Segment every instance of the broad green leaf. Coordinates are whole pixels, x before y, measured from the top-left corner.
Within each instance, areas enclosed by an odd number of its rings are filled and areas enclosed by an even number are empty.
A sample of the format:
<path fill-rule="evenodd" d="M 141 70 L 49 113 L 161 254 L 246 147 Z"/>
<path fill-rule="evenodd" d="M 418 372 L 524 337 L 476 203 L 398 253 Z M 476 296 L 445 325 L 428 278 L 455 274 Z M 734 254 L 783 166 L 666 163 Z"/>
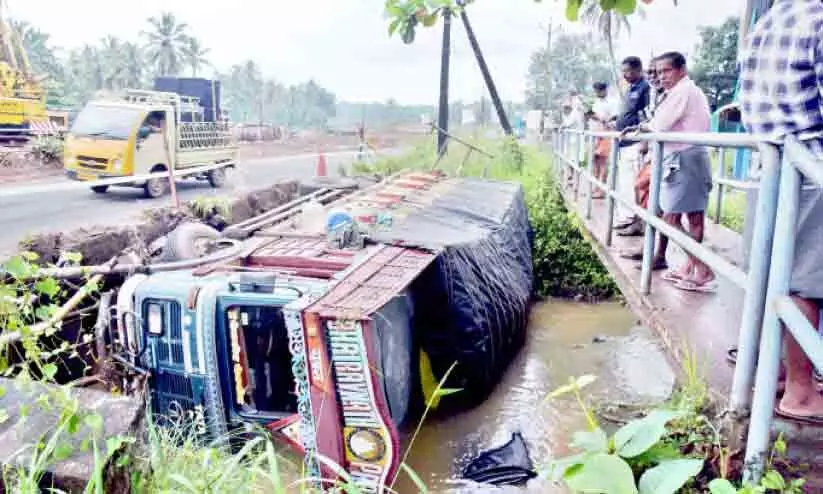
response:
<path fill-rule="evenodd" d="M 549 474 L 552 480 L 556 482 L 561 480 L 567 473 L 570 469 L 583 463 L 588 455 L 586 452 L 562 458 L 552 461 L 549 465 Z"/>
<path fill-rule="evenodd" d="M 103 427 L 103 418 L 98 414 L 88 414 L 84 419 L 84 423 L 90 428 L 95 431 L 101 431 Z"/>
<path fill-rule="evenodd" d="M 63 259 L 70 263 L 77 264 L 81 262 L 83 258 L 82 253 L 72 252 L 66 252 L 62 254 Z"/>
<path fill-rule="evenodd" d="M 433 12 L 433 13 L 427 15 L 423 17 L 422 22 L 422 24 L 426 27 L 431 27 L 436 24 L 438 18 L 438 14 L 437 12 Z"/>
<path fill-rule="evenodd" d="M 578 20 L 580 5 L 581 7 L 581 0 L 566 0 L 566 8 L 565 15 L 568 20 L 574 22 Z"/>
<path fill-rule="evenodd" d="M 20 253 L 20 256 L 24 259 L 29 262 L 33 262 L 39 259 L 39 255 L 37 253 L 30 251 L 24 251 Z"/>
<path fill-rule="evenodd" d="M 616 0 L 614 8 L 620 14 L 628 16 L 634 13 L 636 9 L 636 0 Z"/>
<path fill-rule="evenodd" d="M 775 453 L 779 456 L 785 456 L 787 449 L 787 445 L 781 433 L 776 439 L 773 445 L 773 449 Z"/>
<path fill-rule="evenodd" d="M 57 373 L 58 369 L 57 365 L 53 363 L 49 363 L 42 367 L 42 374 L 44 379 L 50 381 L 54 378 Z"/>
<path fill-rule="evenodd" d="M 589 455 L 580 467 L 568 470 L 564 478 L 567 487 L 573 491 L 589 493 L 618 494 L 637 494 L 637 490 L 631 468 L 623 459 L 615 455 L 602 454 Z"/>
<path fill-rule="evenodd" d="M 708 485 L 711 494 L 737 494 L 737 489 L 733 486 L 729 480 L 725 479 L 715 479 L 710 481 Z"/>
<path fill-rule="evenodd" d="M 55 461 L 62 461 L 70 457 L 74 452 L 74 447 L 70 443 L 64 442 L 56 446 L 52 455 Z"/>
<path fill-rule="evenodd" d="M 6 394 L 6 390 L 5 386 L 0 386 L 0 399 L 2 399 Z"/>
<path fill-rule="evenodd" d="M 620 456 L 626 458 L 633 458 L 643 453 L 660 441 L 666 431 L 666 424 L 673 419 L 683 415 L 678 412 L 663 410 L 654 410 L 644 418 L 632 421 L 626 424 L 617 431 L 614 436 L 615 449 Z"/>
<path fill-rule="evenodd" d="M 8 421 L 10 417 L 8 411 L 4 408 L 0 408 L 0 424 L 2 424 Z"/>
<path fill-rule="evenodd" d="M 786 486 L 785 482 L 781 474 L 774 470 L 768 470 L 761 480 L 761 486 L 773 490 L 782 491 Z"/>
<path fill-rule="evenodd" d="M 2 266 L 3 270 L 13 277 L 19 279 L 25 278 L 31 275 L 32 269 L 31 265 L 19 256 L 14 256 L 7 260 Z"/>
<path fill-rule="evenodd" d="M 403 20 L 402 18 L 397 18 L 393 20 L 392 21 L 389 26 L 388 31 L 389 36 L 392 36 L 400 25 Z"/>
<path fill-rule="evenodd" d="M 60 287 L 58 283 L 55 279 L 51 278 L 46 278 L 39 281 L 35 284 L 35 289 L 40 293 L 45 295 L 49 297 L 53 297 L 59 293 Z"/>
<path fill-rule="evenodd" d="M 696 476 L 703 468 L 704 460 L 700 459 L 678 459 L 664 462 L 655 467 L 644 472 L 640 479 L 638 484 L 640 494 L 673 494 L 685 485 L 688 481 Z"/>
<path fill-rule="evenodd" d="M 600 6 L 603 11 L 607 11 L 612 9 L 616 6 L 617 0 L 599 0 L 599 2 Z"/>
<path fill-rule="evenodd" d="M 678 447 L 675 446 L 666 442 L 659 442 L 640 455 L 632 458 L 632 464 L 635 465 L 647 465 L 645 466 L 655 465 L 664 461 L 679 459 L 683 459 L 683 455 Z"/>
<path fill-rule="evenodd" d="M 579 431 L 574 433 L 571 445 L 573 447 L 581 449 L 587 452 L 598 453 L 604 453 L 608 451 L 608 439 L 604 431 L 600 428 L 590 431 Z"/>

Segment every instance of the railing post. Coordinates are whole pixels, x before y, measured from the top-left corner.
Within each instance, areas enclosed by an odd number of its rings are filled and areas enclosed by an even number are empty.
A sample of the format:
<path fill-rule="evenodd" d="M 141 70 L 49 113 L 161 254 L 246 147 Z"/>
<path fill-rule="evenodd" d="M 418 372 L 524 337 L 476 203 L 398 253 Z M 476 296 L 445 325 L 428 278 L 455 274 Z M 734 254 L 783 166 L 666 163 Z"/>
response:
<path fill-rule="evenodd" d="M 720 225 L 722 214 L 722 206 L 724 195 L 724 184 L 719 181 L 717 189 L 717 199 L 715 215 L 715 223 Z M 726 154 L 726 149 L 722 147 L 719 150 L 719 178 L 723 180 L 726 176 L 725 160 Z"/>
<path fill-rule="evenodd" d="M 782 329 L 775 305 L 771 302 L 777 298 L 788 294 L 795 247 L 795 228 L 799 206 L 800 176 L 798 171 L 787 159 L 784 153 L 780 174 L 780 183 L 775 224 L 774 239 L 763 325 L 760 342 L 750 424 L 748 433 L 744 469 L 744 481 L 758 482 L 763 472 L 765 456 L 768 450 L 770 435 L 770 426 L 775 405 L 782 344 Z M 753 258 L 761 254 L 753 251 Z"/>
<path fill-rule="evenodd" d="M 615 192 L 617 176 L 618 160 L 618 147 L 619 141 L 616 139 L 610 139 L 610 148 L 609 163 L 607 179 L 607 219 L 605 241 L 606 246 L 611 247 L 613 239 L 614 217 L 615 207 L 615 200 L 612 194 Z"/>
<path fill-rule="evenodd" d="M 580 172 L 580 157 L 582 150 L 584 135 L 579 132 L 575 132 L 576 139 L 575 144 L 574 155 L 572 160 L 574 177 L 574 197 L 576 203 L 579 198 Z"/>
<path fill-rule="evenodd" d="M 651 177 L 649 198 L 647 208 L 648 214 L 652 217 L 656 216 L 659 206 L 662 173 L 663 143 L 655 141 L 653 143 L 652 170 Z M 651 290 L 652 264 L 654 253 L 656 231 L 650 223 L 646 221 L 641 274 L 641 292 L 644 294 L 649 294 Z"/>
<path fill-rule="evenodd" d="M 594 177 L 594 148 L 595 136 L 586 136 L 587 150 L 586 157 L 587 155 L 588 170 L 589 174 L 586 180 L 587 182 L 587 191 L 585 215 L 586 219 L 591 219 L 592 215 L 593 191 L 594 186 L 591 177 Z"/>
<path fill-rule="evenodd" d="M 772 240 L 775 234 L 775 226 L 781 168 L 779 149 L 772 145 L 764 145 L 759 149 L 763 166 L 756 206 L 754 213 L 754 225 L 750 249 L 749 264 L 737 348 L 737 357 L 730 397 L 730 407 L 736 419 L 745 416 L 750 402 L 760 331 L 762 325 L 772 250 Z"/>

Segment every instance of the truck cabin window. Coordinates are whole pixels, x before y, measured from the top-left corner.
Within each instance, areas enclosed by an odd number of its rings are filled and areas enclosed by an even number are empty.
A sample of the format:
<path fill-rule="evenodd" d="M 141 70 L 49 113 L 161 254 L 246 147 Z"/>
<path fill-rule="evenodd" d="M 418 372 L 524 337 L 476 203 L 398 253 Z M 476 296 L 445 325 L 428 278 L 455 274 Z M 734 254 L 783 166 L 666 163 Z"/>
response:
<path fill-rule="evenodd" d="M 165 125 L 165 112 L 159 111 L 155 111 L 149 113 L 143 122 L 138 132 L 138 138 L 142 140 L 148 138 L 151 133 L 161 133 Z"/>
<path fill-rule="evenodd" d="M 70 132 L 76 136 L 108 139 L 127 140 L 143 113 L 141 109 L 89 104 L 78 114 Z"/>
<path fill-rule="evenodd" d="M 233 392 L 235 402 L 242 412 L 251 413 L 296 413 L 296 400 L 287 332 L 281 311 L 274 307 L 237 306 L 230 308 L 227 312 Z"/>

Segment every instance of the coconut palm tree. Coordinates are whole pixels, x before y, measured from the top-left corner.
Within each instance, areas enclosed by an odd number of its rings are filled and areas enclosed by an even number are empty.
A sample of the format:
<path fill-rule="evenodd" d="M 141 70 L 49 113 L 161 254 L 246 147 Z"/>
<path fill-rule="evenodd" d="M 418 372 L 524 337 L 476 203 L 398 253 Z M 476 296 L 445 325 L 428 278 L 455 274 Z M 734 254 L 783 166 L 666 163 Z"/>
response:
<path fill-rule="evenodd" d="M 607 10 L 603 9 L 599 0 L 585 0 L 582 8 L 580 17 L 583 22 L 587 24 L 606 42 L 613 74 L 615 85 L 619 90 L 620 86 L 620 76 L 614 49 L 614 41 L 624 32 L 630 34 L 631 28 L 629 17 L 613 9 Z M 645 16 L 645 12 L 638 6 L 633 15 L 639 15 L 641 18 Z"/>
<path fill-rule="evenodd" d="M 193 37 L 189 37 L 183 48 L 182 53 L 184 64 L 190 68 L 193 77 L 196 77 L 201 67 L 209 65 L 209 63 L 206 57 L 210 51 L 209 49 L 202 46 L 199 40 Z"/>
<path fill-rule="evenodd" d="M 174 15 L 168 12 L 163 12 L 159 17 L 152 17 L 148 19 L 152 29 L 142 33 L 147 39 L 147 57 L 149 62 L 155 65 L 158 75 L 178 75 L 185 63 L 184 51 L 189 42 L 188 28 L 187 24 L 178 22 Z"/>

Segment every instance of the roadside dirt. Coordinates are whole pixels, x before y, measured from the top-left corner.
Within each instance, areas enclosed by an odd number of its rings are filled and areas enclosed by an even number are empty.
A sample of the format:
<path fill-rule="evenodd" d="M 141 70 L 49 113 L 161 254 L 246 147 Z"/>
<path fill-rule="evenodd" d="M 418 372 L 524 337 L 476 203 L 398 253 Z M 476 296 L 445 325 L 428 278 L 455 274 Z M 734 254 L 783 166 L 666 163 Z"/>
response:
<path fill-rule="evenodd" d="M 133 224 L 116 227 L 102 227 L 36 235 L 26 241 L 20 248 L 37 253 L 43 263 L 56 263 L 62 253 L 71 252 L 83 254 L 83 265 L 101 265 L 127 248 L 143 249 L 160 237 L 167 234 L 183 221 L 192 220 L 200 220 L 194 212 L 194 203 L 185 203 L 179 210 L 170 207 L 156 208 L 145 210 L 142 220 Z M 296 198 L 299 190 L 298 182 L 290 181 L 275 184 L 232 198 L 230 205 L 231 217 L 217 220 L 223 226 L 248 219 L 286 203 Z"/>

